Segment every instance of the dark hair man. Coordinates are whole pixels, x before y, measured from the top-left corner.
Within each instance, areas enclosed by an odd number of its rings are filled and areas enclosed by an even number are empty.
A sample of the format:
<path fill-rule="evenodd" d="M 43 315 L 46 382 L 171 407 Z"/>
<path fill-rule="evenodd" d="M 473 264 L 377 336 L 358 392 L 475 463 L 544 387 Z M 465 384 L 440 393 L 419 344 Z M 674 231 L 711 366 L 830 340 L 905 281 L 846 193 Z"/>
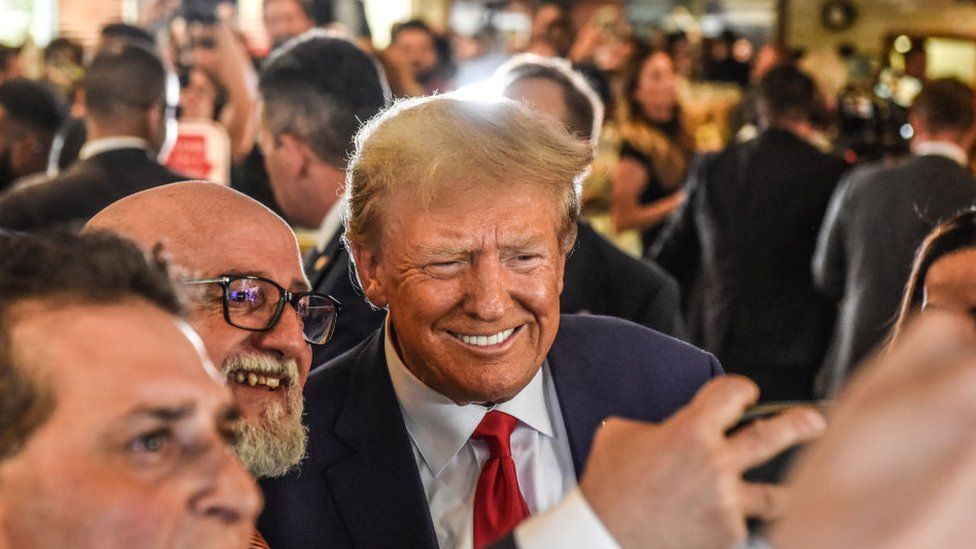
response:
<path fill-rule="evenodd" d="M 175 316 L 180 307 L 164 268 L 148 264 L 138 248 L 113 236 L 60 233 L 0 239 L 0 515 L 0 546 L 5 535 L 12 547 L 244 547 L 261 503 L 252 481 L 230 452 L 227 429 L 235 414 L 228 390 L 219 383 L 196 335 Z"/>
<path fill-rule="evenodd" d="M 974 113 L 974 93 L 968 86 L 955 79 L 940 79 L 929 82 L 917 96 L 910 110 L 909 121 L 914 134 L 911 146 L 912 156 L 897 165 L 874 163 L 860 167 L 849 174 L 837 189 L 820 233 L 813 269 L 817 286 L 827 295 L 840 301 L 838 322 L 819 380 L 819 391 L 827 395 L 833 395 L 842 384 L 849 370 L 883 340 L 896 316 L 902 291 L 909 277 L 915 251 L 932 228 L 964 209 L 971 207 L 976 199 L 976 182 L 969 167 L 968 151 L 973 141 Z"/>
<path fill-rule="evenodd" d="M 353 138 L 361 123 L 371 118 L 383 107 L 389 96 L 384 78 L 375 60 L 350 41 L 324 31 L 311 31 L 281 48 L 268 60 L 260 75 L 260 92 L 262 104 L 262 128 L 259 141 L 275 198 L 289 222 L 296 226 L 319 229 L 315 252 L 306 261 L 305 269 L 313 288 L 336 298 L 343 304 L 343 330 L 338 330 L 331 344 L 314 349 L 314 365 L 321 364 L 359 343 L 381 324 L 383 315 L 369 306 L 350 280 L 348 255 L 341 244 L 340 189 L 345 180 L 346 160 L 353 148 Z"/>
<path fill-rule="evenodd" d="M 834 318 L 833 305 L 815 290 L 809 267 L 816 244 L 817 234 L 832 193 L 846 167 L 842 161 L 820 151 L 806 140 L 812 134 L 811 115 L 817 97 L 814 81 L 796 68 L 785 66 L 771 70 L 760 83 L 759 111 L 762 133 L 754 140 L 732 146 L 701 161 L 688 183 L 689 197 L 655 247 L 655 258 L 680 281 L 690 304 L 687 318 L 693 341 L 716 354 L 728 371 L 745 375 L 757 382 L 764 398 L 771 400 L 804 400 L 812 398 L 814 377 L 824 355 Z"/>
<path fill-rule="evenodd" d="M 25 183 L 28 177 L 33 180 L 43 176 L 54 137 L 66 117 L 66 106 L 62 97 L 50 86 L 42 82 L 24 79 L 11 79 L 0 84 L 0 192 L 4 191 L 20 180 Z"/>
<path fill-rule="evenodd" d="M 613 316 L 630 320 L 676 337 L 684 337 L 685 333 L 680 315 L 680 296 L 677 282 L 653 262 L 639 260 L 628 255 L 595 231 L 587 221 L 580 219 L 577 224 L 577 239 L 566 263 L 564 290 L 560 296 L 561 311 L 566 314 L 583 313 Z M 503 88 L 503 95 L 527 104 L 564 125 L 569 132 L 596 150 L 603 121 L 604 108 L 596 93 L 581 74 L 573 70 L 570 64 L 564 60 L 525 54 L 515 57 L 497 70 L 495 76 Z"/>
<path fill-rule="evenodd" d="M 167 152 L 178 86 L 156 54 L 142 46 L 130 43 L 120 43 L 101 50 L 90 66 L 84 86 L 88 138 L 79 155 L 79 161 L 50 181 L 0 196 L 0 227 L 28 231 L 65 223 L 83 222 L 110 203 L 138 191 L 182 178 L 159 163 L 155 158 Z"/>

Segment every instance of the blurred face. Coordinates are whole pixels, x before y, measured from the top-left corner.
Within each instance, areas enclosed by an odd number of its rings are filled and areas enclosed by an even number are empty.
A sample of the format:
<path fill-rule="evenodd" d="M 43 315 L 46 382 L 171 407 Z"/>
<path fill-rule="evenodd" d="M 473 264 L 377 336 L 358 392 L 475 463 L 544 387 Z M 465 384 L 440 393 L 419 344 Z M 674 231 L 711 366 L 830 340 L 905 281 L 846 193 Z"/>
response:
<path fill-rule="evenodd" d="M 84 548 L 245 547 L 261 504 L 254 483 L 229 449 L 229 426 L 234 414 L 230 394 L 171 316 L 141 301 L 129 300 L 114 305 L 72 305 L 55 311 L 37 302 L 22 302 L 11 311 L 16 319 L 10 335 L 17 365 L 37 374 L 43 385 L 51 390 L 55 406 L 51 416 L 32 436 L 22 450 L 0 467 L 0 507 L 4 508 L 6 533 L 14 547 L 75 547 Z"/>
<path fill-rule="evenodd" d="M 291 38 L 300 35 L 313 27 L 314 23 L 305 12 L 297 0 L 264 0 L 264 22 L 266 30 L 273 44 L 278 45 Z"/>
<path fill-rule="evenodd" d="M 369 299 L 378 306 L 388 305 L 397 349 L 407 368 L 426 384 L 456 402 L 498 402 L 512 398 L 530 381 L 541 365 L 555 337 L 559 320 L 559 304 L 565 256 L 558 237 L 557 200 L 548 190 L 501 182 L 491 186 L 460 183 L 439 188 L 436 200 L 426 208 L 414 193 L 404 192 L 385 200 L 381 249 L 376 253 L 360 249 L 355 250 L 360 276 Z"/>
<path fill-rule="evenodd" d="M 561 85 L 554 81 L 546 78 L 523 78 L 510 85 L 504 92 L 505 97 L 527 104 L 547 115 L 561 124 L 565 124 L 569 118 L 568 109 L 565 99 L 565 93 Z"/>
<path fill-rule="evenodd" d="M 210 356 L 226 379 L 243 414 L 241 426 L 243 438 L 236 446 L 239 455 L 255 476 L 279 476 L 301 460 L 305 446 L 305 431 L 301 424 L 302 404 L 301 393 L 311 365 L 311 347 L 304 339 L 301 322 L 292 306 L 287 303 L 276 325 L 268 331 L 254 332 L 232 326 L 224 319 L 221 287 L 216 284 L 188 287 L 197 289 L 187 319 L 204 341 Z M 309 285 L 301 268 L 299 252 L 294 235 L 281 221 L 269 214 L 263 218 L 227 223 L 222 234 L 194 240 L 193 259 L 186 267 L 193 269 L 195 278 L 207 278 L 230 274 L 263 276 L 294 292 L 308 290 Z"/>
<path fill-rule="evenodd" d="M 656 52 L 645 58 L 639 70 L 637 84 L 634 94 L 636 102 L 640 105 L 645 115 L 654 122 L 667 122 L 672 119 L 674 107 L 677 103 L 677 93 L 675 72 L 670 58 L 665 52 Z"/>
<path fill-rule="evenodd" d="M 212 119 L 217 96 L 217 91 L 211 79 L 200 69 L 192 69 L 189 74 L 187 85 L 182 89 L 180 95 L 181 117 L 187 119 Z"/>
<path fill-rule="evenodd" d="M 438 58 L 434 42 L 431 36 L 422 30 L 412 29 L 404 29 L 399 32 L 392 46 L 409 65 L 414 76 L 420 78 L 424 77 L 436 66 Z"/>
<path fill-rule="evenodd" d="M 969 248 L 949 254 L 935 261 L 930 267 L 924 281 L 924 296 L 923 309 L 947 309 L 972 314 L 976 311 L 976 249 Z"/>

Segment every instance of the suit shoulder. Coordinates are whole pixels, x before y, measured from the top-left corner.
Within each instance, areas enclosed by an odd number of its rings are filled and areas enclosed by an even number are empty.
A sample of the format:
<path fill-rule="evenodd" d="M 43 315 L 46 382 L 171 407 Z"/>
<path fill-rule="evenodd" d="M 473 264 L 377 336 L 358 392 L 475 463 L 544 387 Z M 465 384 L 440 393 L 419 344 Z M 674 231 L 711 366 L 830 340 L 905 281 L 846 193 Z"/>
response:
<path fill-rule="evenodd" d="M 717 359 L 711 354 L 692 345 L 651 329 L 623 319 L 593 315 L 563 315 L 560 320 L 560 326 L 555 345 L 586 362 L 596 362 L 607 365 L 629 365 L 638 362 L 652 368 L 661 367 L 670 368 L 675 366 L 711 377 L 721 372 Z"/>

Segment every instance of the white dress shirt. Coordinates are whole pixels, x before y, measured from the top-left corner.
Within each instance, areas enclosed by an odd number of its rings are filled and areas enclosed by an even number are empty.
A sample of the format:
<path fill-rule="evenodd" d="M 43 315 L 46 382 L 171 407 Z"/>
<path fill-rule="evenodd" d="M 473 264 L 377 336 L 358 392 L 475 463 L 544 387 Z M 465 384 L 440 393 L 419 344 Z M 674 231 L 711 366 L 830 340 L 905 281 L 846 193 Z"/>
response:
<path fill-rule="evenodd" d="M 918 156 L 931 155 L 945 157 L 955 162 L 964 167 L 968 167 L 968 155 L 962 148 L 953 143 L 945 141 L 920 141 L 912 144 L 912 152 Z"/>
<path fill-rule="evenodd" d="M 476 486 L 483 465 L 489 457 L 487 443 L 469 438 L 489 410 L 495 409 L 513 416 L 520 421 L 511 435 L 511 447 L 520 489 L 533 518 L 521 524 L 514 535 L 522 548 L 563 546 L 617 547 L 612 538 L 586 502 L 576 485 L 575 471 L 561 412 L 547 362 L 542 366 L 527 386 L 511 400 L 492 407 L 477 404 L 459 405 L 427 386 L 406 368 L 392 342 L 389 319 L 386 321 L 385 355 L 389 372 L 411 442 L 439 545 L 443 548 L 470 549 L 473 545 L 473 511 Z"/>
<path fill-rule="evenodd" d="M 323 251 L 332 240 L 342 225 L 342 215 L 341 208 L 344 199 L 338 199 L 323 219 L 317 232 L 316 237 L 316 247 L 319 252 Z"/>
<path fill-rule="evenodd" d="M 122 149 L 142 149 L 151 155 L 148 143 L 145 139 L 132 136 L 115 136 L 97 139 L 86 142 L 80 150 L 78 156 L 79 160 L 84 160 L 105 152 Z"/>

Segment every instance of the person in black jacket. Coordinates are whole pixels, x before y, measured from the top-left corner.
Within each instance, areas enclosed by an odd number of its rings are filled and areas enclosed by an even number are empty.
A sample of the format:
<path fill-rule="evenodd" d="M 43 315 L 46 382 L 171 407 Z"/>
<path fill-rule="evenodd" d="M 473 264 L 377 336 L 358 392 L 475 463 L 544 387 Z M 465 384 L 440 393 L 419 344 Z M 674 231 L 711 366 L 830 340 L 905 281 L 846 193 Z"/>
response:
<path fill-rule="evenodd" d="M 772 69 L 760 83 L 760 114 L 764 130 L 755 140 L 732 146 L 700 162 L 689 183 L 689 198 L 655 246 L 654 257 L 690 290 L 687 314 L 693 341 L 716 354 L 730 372 L 745 374 L 758 383 L 766 400 L 810 399 L 813 394 L 813 379 L 826 350 L 834 320 L 833 304 L 816 291 L 809 268 L 822 219 L 834 188 L 846 167 L 843 161 L 821 152 L 803 138 L 811 132 L 810 114 L 815 102 L 815 85 L 809 77 L 791 66 Z"/>
<path fill-rule="evenodd" d="M 79 161 L 53 179 L 7 193 L 0 198 L 0 227 L 24 231 L 33 231 L 61 224 L 82 223 L 109 204 L 141 190 L 186 178 L 171 171 L 157 161 L 156 157 L 168 148 L 168 127 L 177 99 L 168 89 L 168 74 L 160 58 L 152 51 L 138 44 L 121 42 L 105 47 L 94 59 L 88 72 L 84 87 L 87 114 L 88 140 L 79 154 Z"/>

